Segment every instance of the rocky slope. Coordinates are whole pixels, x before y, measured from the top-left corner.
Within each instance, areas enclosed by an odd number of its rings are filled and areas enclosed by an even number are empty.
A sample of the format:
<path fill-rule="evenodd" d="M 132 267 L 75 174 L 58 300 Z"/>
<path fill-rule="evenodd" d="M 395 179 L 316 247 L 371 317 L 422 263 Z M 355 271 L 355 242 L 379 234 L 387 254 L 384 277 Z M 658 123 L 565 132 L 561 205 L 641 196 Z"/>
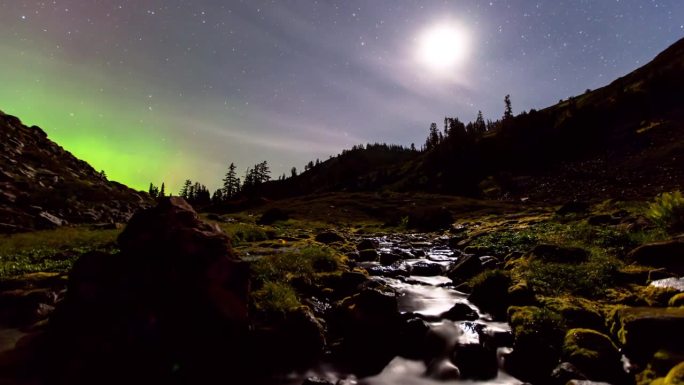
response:
<path fill-rule="evenodd" d="M 0 112 L 0 233 L 7 233 L 59 226 L 71 223 L 97 223 L 126 222 L 138 208 L 149 205 L 150 199 L 146 194 L 138 192 L 118 183 L 109 181 L 87 163 L 78 159 L 48 138 L 46 133 L 37 126 L 28 127 L 15 117 Z"/>

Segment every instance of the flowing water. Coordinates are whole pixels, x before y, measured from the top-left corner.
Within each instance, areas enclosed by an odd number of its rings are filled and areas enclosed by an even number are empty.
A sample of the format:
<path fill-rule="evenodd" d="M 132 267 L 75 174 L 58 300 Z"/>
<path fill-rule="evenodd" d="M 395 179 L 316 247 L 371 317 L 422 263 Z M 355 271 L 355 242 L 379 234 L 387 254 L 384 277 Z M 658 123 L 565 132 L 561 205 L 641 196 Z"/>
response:
<path fill-rule="evenodd" d="M 304 378 L 313 376 L 328 380 L 336 385 L 413 385 L 454 384 L 490 384 L 511 385 L 523 383 L 499 370 L 497 376 L 492 379 L 479 381 L 458 379 L 458 371 L 449 359 L 450 353 L 457 344 L 477 344 L 483 334 L 492 335 L 497 334 L 510 336 L 510 326 L 506 323 L 493 321 L 489 315 L 483 313 L 467 300 L 467 295 L 450 287 L 451 280 L 444 275 L 449 267 L 458 260 L 459 254 L 446 247 L 447 240 L 443 238 L 427 239 L 419 234 L 411 236 L 387 236 L 376 239 L 381 242 L 378 252 L 398 254 L 407 257 L 392 266 L 404 265 L 412 266 L 438 265 L 442 273 L 435 275 L 424 274 L 424 269 L 419 270 L 421 275 L 406 274 L 399 276 L 391 269 L 383 269 L 379 262 L 367 262 L 359 264 L 376 275 L 374 279 L 381 281 L 395 289 L 398 294 L 399 311 L 414 313 L 429 321 L 431 332 L 441 336 L 449 345 L 443 357 L 438 357 L 429 363 L 400 357 L 396 357 L 377 375 L 358 379 L 352 375 L 335 372 L 334 366 L 323 366 L 309 372 Z M 439 317 L 457 303 L 466 304 L 477 311 L 479 318 L 473 321 L 450 321 Z M 510 351 L 510 347 L 498 347 L 497 358 L 501 367 L 501 356 Z M 403 271 L 412 271 L 404 266 Z"/>

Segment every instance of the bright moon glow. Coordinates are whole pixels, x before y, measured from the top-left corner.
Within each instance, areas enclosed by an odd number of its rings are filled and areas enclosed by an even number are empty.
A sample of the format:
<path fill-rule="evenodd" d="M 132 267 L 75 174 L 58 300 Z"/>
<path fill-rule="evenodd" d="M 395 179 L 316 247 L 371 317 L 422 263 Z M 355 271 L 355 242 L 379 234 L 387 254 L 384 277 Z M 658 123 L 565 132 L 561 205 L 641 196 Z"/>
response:
<path fill-rule="evenodd" d="M 468 51 L 468 40 L 465 32 L 454 25 L 445 23 L 431 27 L 422 33 L 418 41 L 418 58 L 421 63 L 435 71 L 446 71 L 454 68 L 465 61 Z"/>

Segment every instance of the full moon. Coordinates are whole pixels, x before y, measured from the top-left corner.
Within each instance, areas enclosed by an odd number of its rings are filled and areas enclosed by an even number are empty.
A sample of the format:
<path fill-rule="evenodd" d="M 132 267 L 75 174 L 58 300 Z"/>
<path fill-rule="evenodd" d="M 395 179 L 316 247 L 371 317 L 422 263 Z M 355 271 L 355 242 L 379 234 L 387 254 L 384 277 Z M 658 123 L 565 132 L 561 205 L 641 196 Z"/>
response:
<path fill-rule="evenodd" d="M 453 24 L 447 23 L 432 26 L 423 31 L 419 37 L 417 57 L 422 64 L 431 69 L 438 72 L 451 70 L 464 62 L 467 56 L 468 46 L 468 40 L 465 31 Z"/>

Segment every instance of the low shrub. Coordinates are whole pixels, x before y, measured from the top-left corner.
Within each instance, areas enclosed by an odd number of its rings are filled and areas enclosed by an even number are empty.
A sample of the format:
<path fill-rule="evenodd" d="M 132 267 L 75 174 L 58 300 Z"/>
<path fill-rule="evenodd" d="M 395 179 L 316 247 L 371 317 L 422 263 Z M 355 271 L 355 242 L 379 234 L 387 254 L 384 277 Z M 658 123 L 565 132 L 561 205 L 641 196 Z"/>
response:
<path fill-rule="evenodd" d="M 665 192 L 655 198 L 654 202 L 651 203 L 647 211 L 647 216 L 655 223 L 659 226 L 671 232 L 678 232 L 684 230 L 684 197 L 680 191 L 676 191 L 672 192 Z"/>

